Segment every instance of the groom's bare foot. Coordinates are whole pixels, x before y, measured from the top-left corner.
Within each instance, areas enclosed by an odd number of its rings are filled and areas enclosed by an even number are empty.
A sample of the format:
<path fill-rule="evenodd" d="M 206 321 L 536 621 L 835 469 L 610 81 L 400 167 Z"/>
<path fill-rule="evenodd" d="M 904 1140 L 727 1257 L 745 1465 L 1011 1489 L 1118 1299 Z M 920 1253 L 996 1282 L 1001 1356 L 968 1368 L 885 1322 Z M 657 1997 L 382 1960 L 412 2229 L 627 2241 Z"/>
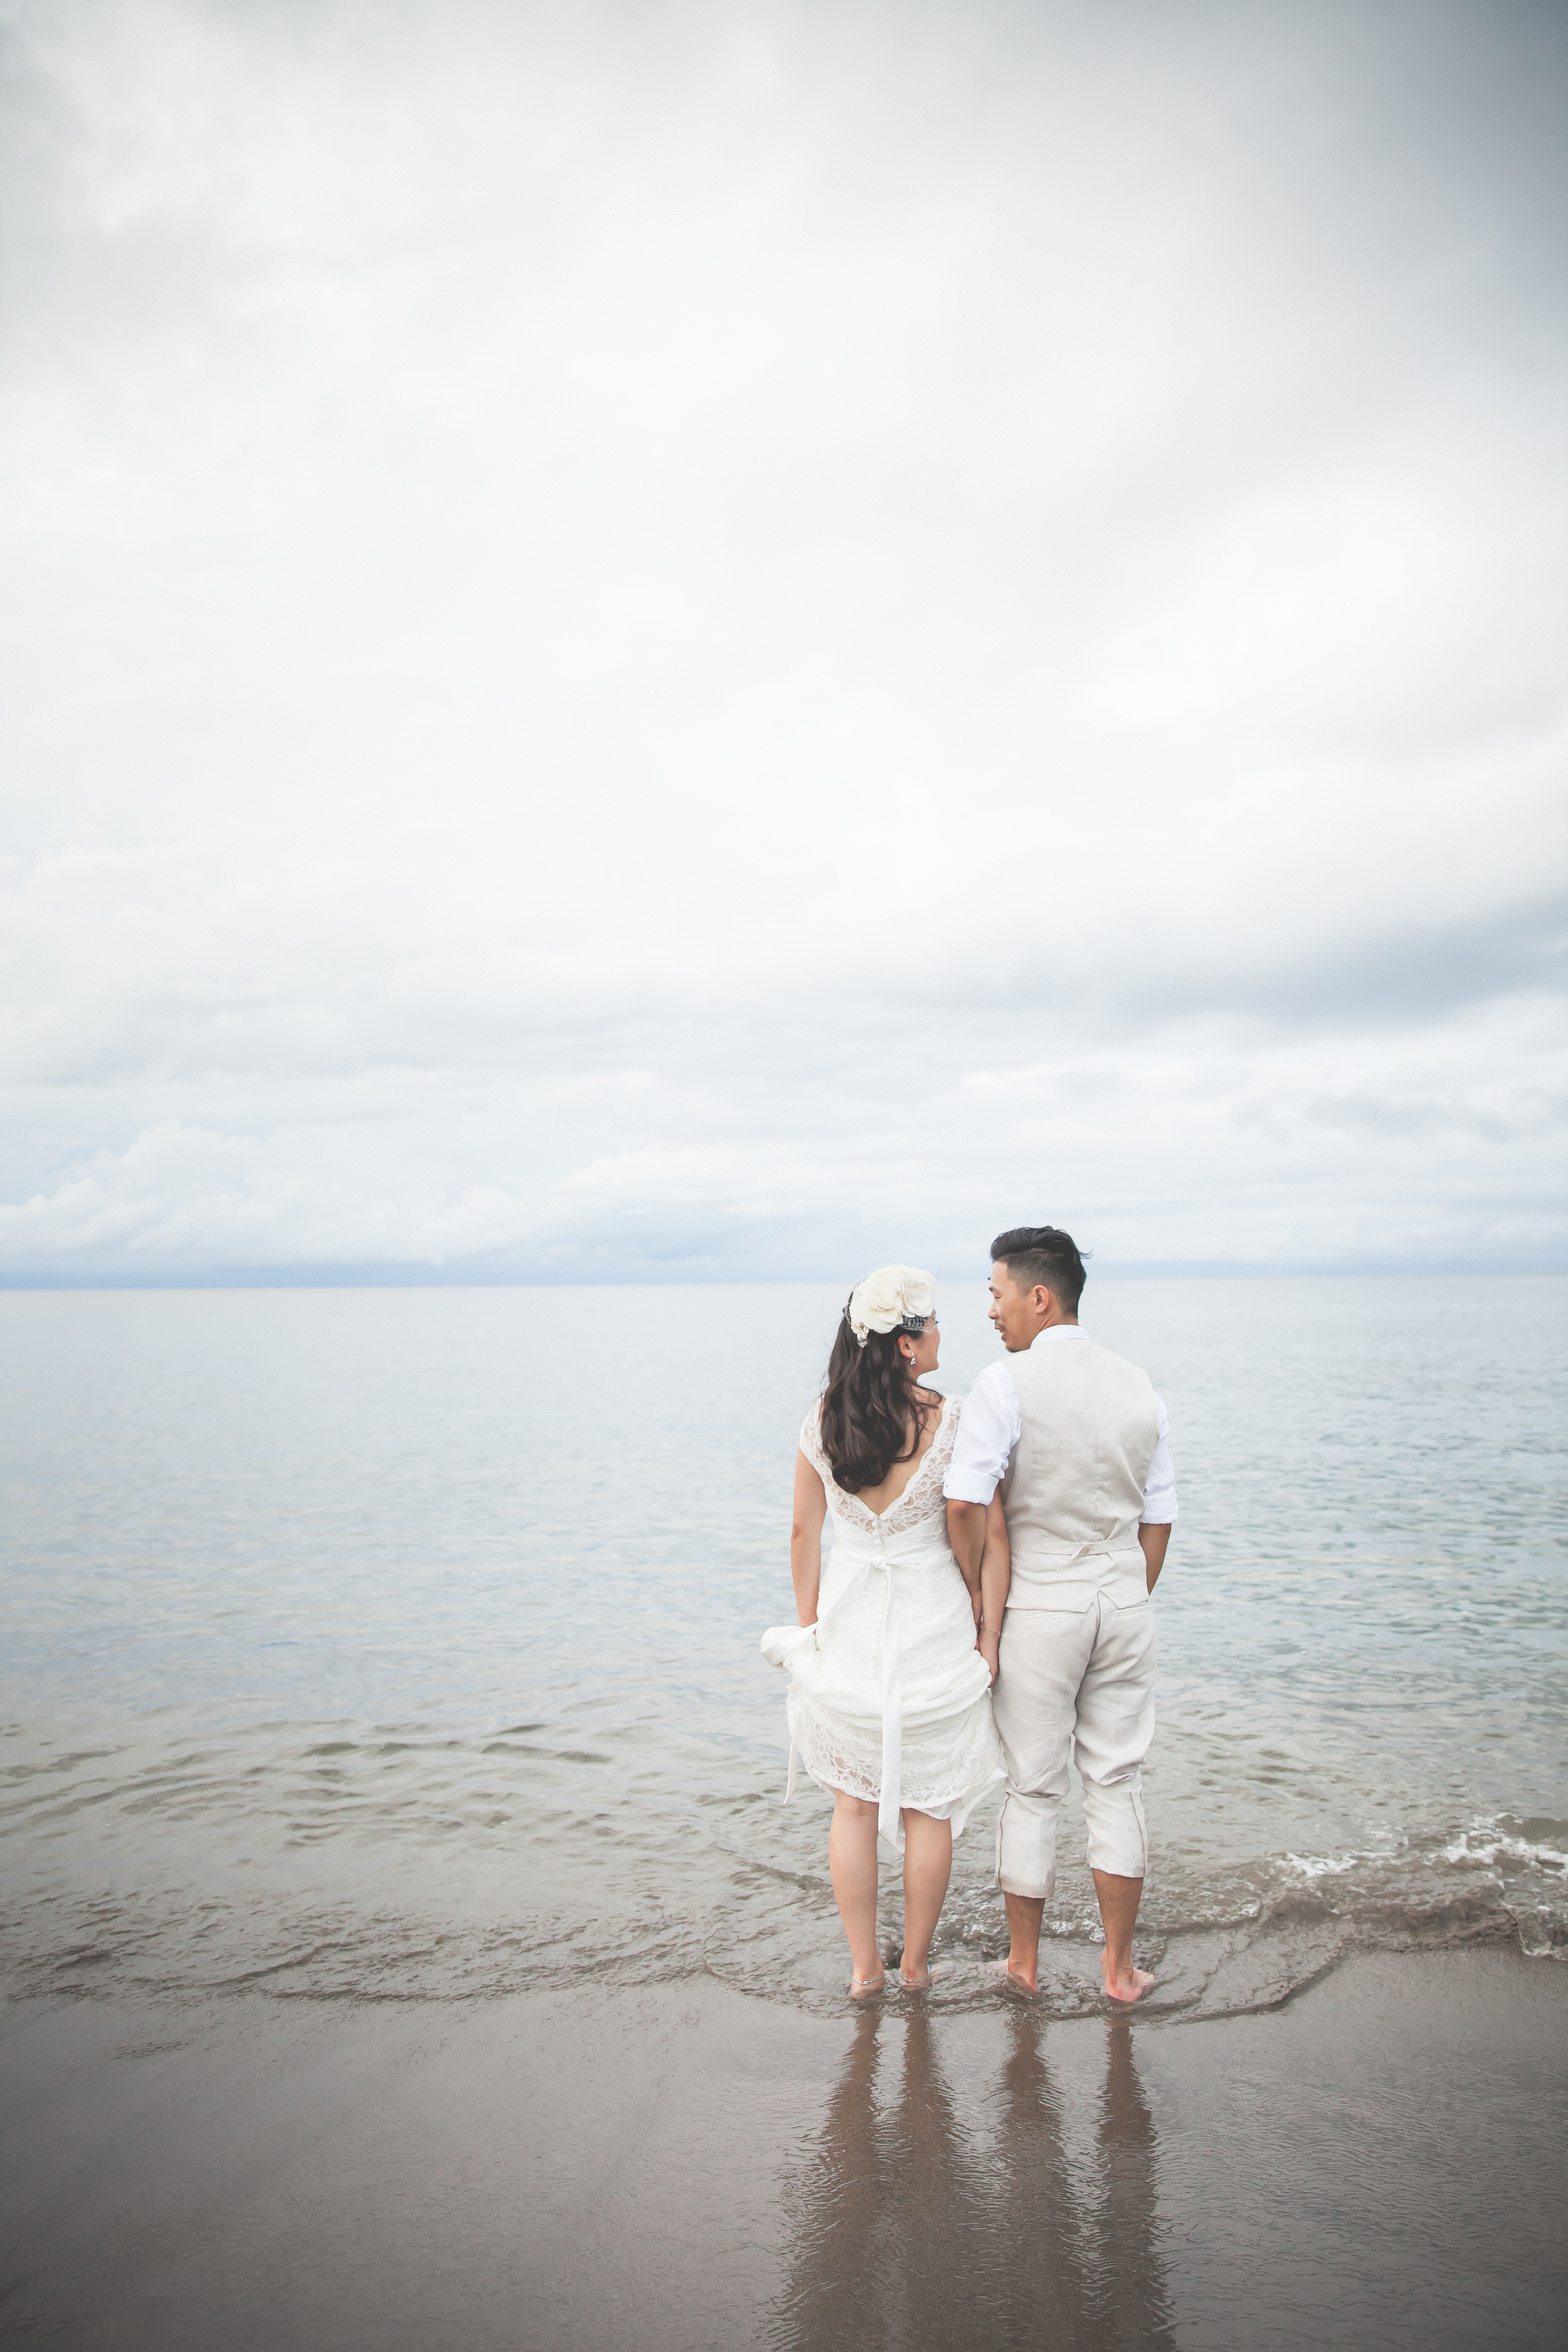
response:
<path fill-rule="evenodd" d="M 1045 1897 L 1025 1896 L 1003 1889 L 1009 1938 L 1008 1957 L 1003 1972 L 1013 1984 L 1033 1995 L 1038 1992 L 1038 1954 L 1045 1908 Z"/>
<path fill-rule="evenodd" d="M 1139 1969 L 1130 1961 L 1121 1975 L 1113 1976 L 1106 1954 L 1102 1951 L 1101 1966 L 1104 1990 L 1108 1998 L 1122 2005 L 1134 2005 L 1157 1981 L 1152 1973 Z"/>

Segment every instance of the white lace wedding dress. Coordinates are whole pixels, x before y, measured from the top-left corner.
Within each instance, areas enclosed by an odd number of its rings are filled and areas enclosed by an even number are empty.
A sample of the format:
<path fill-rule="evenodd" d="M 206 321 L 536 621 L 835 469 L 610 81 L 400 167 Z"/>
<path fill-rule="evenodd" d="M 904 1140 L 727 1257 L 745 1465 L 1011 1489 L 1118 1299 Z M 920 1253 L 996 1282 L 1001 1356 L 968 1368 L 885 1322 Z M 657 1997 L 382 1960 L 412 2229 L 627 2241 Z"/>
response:
<path fill-rule="evenodd" d="M 880 1515 L 837 1485 L 821 1443 L 818 1403 L 807 1412 L 799 1448 L 823 1480 L 834 1528 L 834 1543 L 824 1562 L 816 1624 L 770 1629 L 762 1638 L 763 1654 L 792 1677 L 786 1710 L 792 1742 L 786 1798 L 794 1791 L 797 1757 L 817 1785 L 879 1803 L 879 1832 L 901 1846 L 900 1806 L 951 1820 L 956 1838 L 980 1794 L 1005 1776 L 984 1663 L 976 1650 L 971 1601 L 948 1541 L 942 1485 L 962 1411 L 962 1400 L 948 1398 L 932 1444 L 905 1491 Z"/>

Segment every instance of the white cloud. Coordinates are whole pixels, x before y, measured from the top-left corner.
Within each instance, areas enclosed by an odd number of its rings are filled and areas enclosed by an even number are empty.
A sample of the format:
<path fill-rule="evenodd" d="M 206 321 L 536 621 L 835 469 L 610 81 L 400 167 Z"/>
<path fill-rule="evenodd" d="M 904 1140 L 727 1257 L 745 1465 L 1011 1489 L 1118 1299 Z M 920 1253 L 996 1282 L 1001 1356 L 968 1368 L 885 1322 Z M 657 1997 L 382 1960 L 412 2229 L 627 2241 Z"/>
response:
<path fill-rule="evenodd" d="M 593 10 L 9 5 L 13 328 L 0 375 L 0 629 L 5 764 L 0 1274 L 373 1263 L 830 1273 L 899 1217 L 932 1235 L 921 1262 L 956 1264 L 1016 1216 L 1070 1213 L 1122 1259 L 1558 1262 L 1563 1022 L 1568 357 L 1550 125 L 1563 44 L 1523 10 L 1500 65 L 1495 10 L 1437 17 L 1414 78 L 1392 14 L 1028 11 L 685 6 Z"/>

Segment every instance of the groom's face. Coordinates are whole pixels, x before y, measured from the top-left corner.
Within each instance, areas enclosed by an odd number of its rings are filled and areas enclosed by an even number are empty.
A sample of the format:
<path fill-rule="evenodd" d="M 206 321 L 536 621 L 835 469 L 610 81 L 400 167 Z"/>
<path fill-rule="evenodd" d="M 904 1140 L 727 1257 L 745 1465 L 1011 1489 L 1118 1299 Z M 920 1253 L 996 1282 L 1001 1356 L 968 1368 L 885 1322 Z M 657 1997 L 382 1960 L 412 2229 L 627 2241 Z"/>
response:
<path fill-rule="evenodd" d="M 989 1318 L 1010 1352 L 1026 1351 L 1042 1326 L 1045 1316 L 1049 1310 L 1049 1293 L 1040 1286 L 1022 1291 L 1015 1282 L 1005 1261 L 993 1264 L 990 1286 L 992 1302 Z"/>

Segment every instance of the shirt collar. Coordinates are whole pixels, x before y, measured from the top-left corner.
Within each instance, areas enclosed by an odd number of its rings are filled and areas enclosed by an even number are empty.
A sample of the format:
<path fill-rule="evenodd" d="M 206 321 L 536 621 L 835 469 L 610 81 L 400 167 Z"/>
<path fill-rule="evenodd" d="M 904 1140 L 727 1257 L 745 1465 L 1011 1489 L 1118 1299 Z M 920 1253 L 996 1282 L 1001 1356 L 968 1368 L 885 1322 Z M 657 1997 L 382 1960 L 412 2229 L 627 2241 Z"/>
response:
<path fill-rule="evenodd" d="M 1043 1341 L 1053 1341 L 1061 1339 L 1088 1340 L 1089 1335 L 1080 1325 L 1062 1323 L 1046 1328 L 1037 1333 L 1030 1347 L 1037 1347 Z"/>

